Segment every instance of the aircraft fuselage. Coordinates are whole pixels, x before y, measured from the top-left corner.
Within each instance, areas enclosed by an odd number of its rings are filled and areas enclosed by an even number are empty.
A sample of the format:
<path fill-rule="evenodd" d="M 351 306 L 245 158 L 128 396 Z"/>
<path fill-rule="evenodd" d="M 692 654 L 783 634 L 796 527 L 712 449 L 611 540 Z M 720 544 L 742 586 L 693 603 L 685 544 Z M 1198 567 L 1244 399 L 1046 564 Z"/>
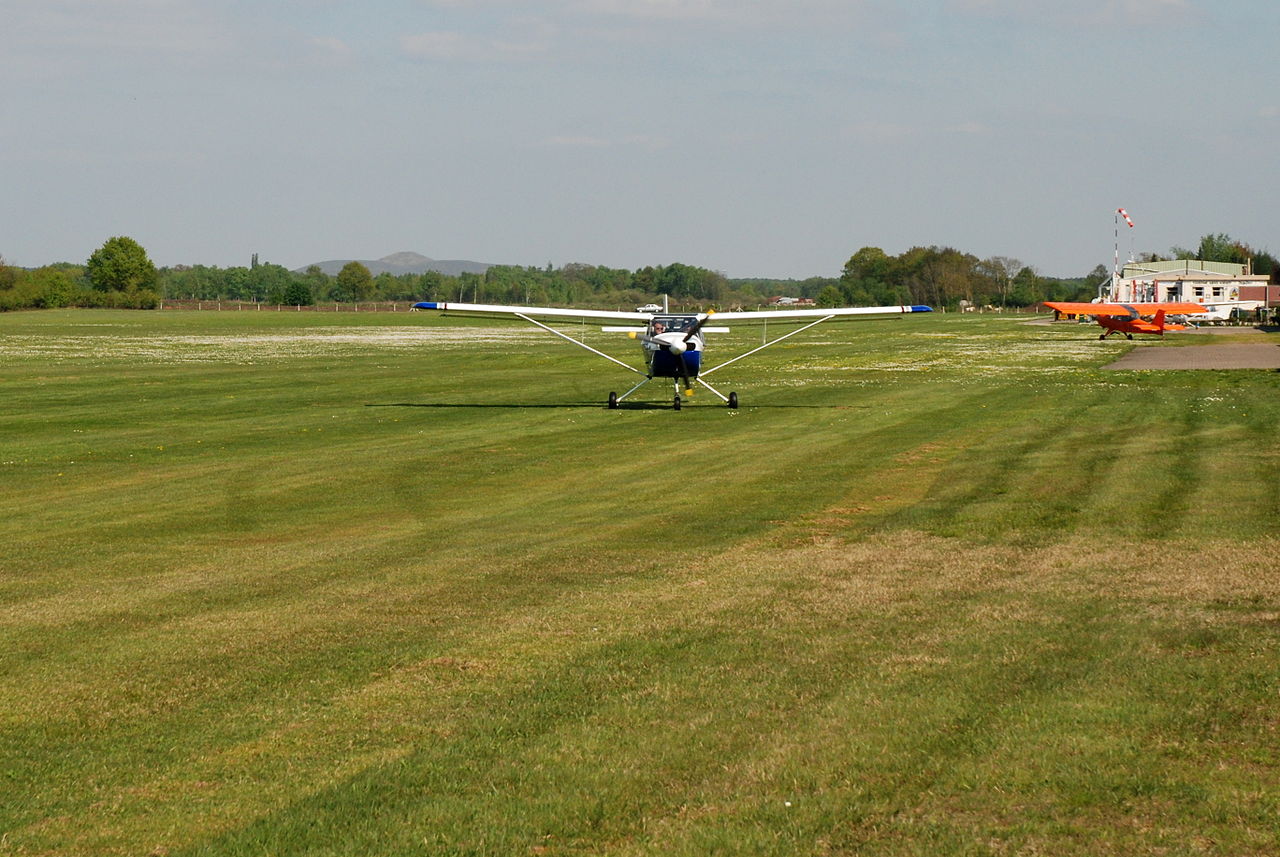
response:
<path fill-rule="evenodd" d="M 643 345 L 648 374 L 652 377 L 685 378 L 696 379 L 701 367 L 701 355 L 705 344 L 699 332 L 689 336 L 687 332 L 697 324 L 698 315 L 657 315 L 648 323 L 647 340 Z"/>

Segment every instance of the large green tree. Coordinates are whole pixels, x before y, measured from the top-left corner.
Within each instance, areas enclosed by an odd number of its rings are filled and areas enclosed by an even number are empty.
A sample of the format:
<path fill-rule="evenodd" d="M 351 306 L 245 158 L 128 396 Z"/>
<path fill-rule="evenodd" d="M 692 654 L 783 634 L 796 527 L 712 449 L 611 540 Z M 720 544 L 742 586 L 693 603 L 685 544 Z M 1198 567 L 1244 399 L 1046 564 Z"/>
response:
<path fill-rule="evenodd" d="M 369 300 L 374 293 L 375 289 L 373 278 L 368 268 L 358 261 L 352 261 L 345 264 L 336 277 L 335 286 L 333 291 L 335 299 L 346 302 Z"/>
<path fill-rule="evenodd" d="M 17 271 L 6 263 L 2 255 L 0 255 L 0 290 L 4 290 L 11 289 L 15 284 L 17 280 Z"/>
<path fill-rule="evenodd" d="M 293 280 L 284 287 L 281 299 L 281 303 L 292 306 L 310 306 L 314 303 L 311 291 L 307 284 L 300 280 Z"/>
<path fill-rule="evenodd" d="M 1252 254 L 1248 246 L 1224 233 L 1203 235 L 1198 248 L 1197 258 L 1204 261 L 1215 261 L 1239 264 L 1245 264 Z"/>
<path fill-rule="evenodd" d="M 303 275 L 303 280 L 314 297 L 323 297 L 327 295 L 330 289 L 330 278 L 318 265 L 312 264 L 306 270 Z"/>
<path fill-rule="evenodd" d="M 440 272 L 433 270 L 428 270 L 422 274 L 420 282 L 420 294 L 425 298 L 433 300 L 439 300 L 442 293 L 444 282 L 444 277 Z"/>
<path fill-rule="evenodd" d="M 115 291 L 128 292 L 155 291 L 158 279 L 157 269 L 148 257 L 144 248 L 134 239 L 124 236 L 117 236 L 109 239 L 90 256 L 86 268 L 86 275 L 94 289 L 106 292 Z"/>
<path fill-rule="evenodd" d="M 844 295 L 840 288 L 833 284 L 827 284 L 819 294 L 816 300 L 817 306 L 824 308 L 833 308 L 842 306 L 844 303 Z"/>
<path fill-rule="evenodd" d="M 1041 279 L 1031 266 L 1023 266 L 1013 278 L 1010 296 L 1014 304 L 1022 306 L 1028 306 L 1043 300 L 1043 285 Z"/>
<path fill-rule="evenodd" d="M 252 297 L 257 300 L 265 300 L 270 303 L 293 303 L 284 299 L 284 294 L 294 279 L 293 274 L 287 269 L 280 265 L 271 263 L 259 263 L 248 270 L 248 286 Z"/>
<path fill-rule="evenodd" d="M 904 268 L 900 257 L 890 257 L 879 247 L 863 246 L 845 263 L 840 280 L 840 286 L 847 302 L 851 305 L 868 305 L 901 303 L 906 294 L 903 285 Z"/>
<path fill-rule="evenodd" d="M 1015 274 L 1025 267 L 1021 261 L 1010 257 L 994 256 L 980 261 L 974 271 L 985 280 L 986 292 L 988 296 L 998 296 L 998 302 L 1001 307 L 1005 306 L 1008 302 L 1011 287 Z"/>

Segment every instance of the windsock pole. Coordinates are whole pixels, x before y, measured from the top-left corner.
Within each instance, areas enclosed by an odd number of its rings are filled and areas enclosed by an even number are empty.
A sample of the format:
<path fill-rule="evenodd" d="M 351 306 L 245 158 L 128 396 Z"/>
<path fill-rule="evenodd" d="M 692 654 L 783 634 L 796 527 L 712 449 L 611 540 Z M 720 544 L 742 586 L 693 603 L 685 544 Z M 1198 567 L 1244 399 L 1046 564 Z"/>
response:
<path fill-rule="evenodd" d="M 1122 207 L 1117 209 L 1113 217 L 1114 223 L 1114 254 L 1112 291 L 1111 300 L 1119 300 L 1119 282 L 1121 275 L 1121 271 L 1119 263 L 1118 240 L 1118 226 L 1119 220 L 1122 216 L 1130 229 L 1134 228 L 1134 223 L 1124 208 Z"/>

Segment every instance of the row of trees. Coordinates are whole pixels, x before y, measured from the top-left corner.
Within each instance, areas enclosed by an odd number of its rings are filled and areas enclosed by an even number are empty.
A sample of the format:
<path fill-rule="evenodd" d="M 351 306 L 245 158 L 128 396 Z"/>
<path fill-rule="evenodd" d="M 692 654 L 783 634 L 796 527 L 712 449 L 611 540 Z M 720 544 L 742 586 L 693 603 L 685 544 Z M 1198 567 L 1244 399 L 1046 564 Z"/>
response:
<path fill-rule="evenodd" d="M 1280 260 L 1264 250 L 1258 250 L 1223 233 L 1203 236 L 1196 250 L 1177 247 L 1171 248 L 1170 255 L 1173 259 L 1180 259 L 1222 262 L 1251 265 L 1253 273 L 1269 275 L 1274 282 L 1280 270 Z M 1160 261 L 1161 257 L 1149 253 L 1146 261 Z"/>
<path fill-rule="evenodd" d="M 426 299 L 520 304 L 615 305 L 646 303 L 659 294 L 668 294 L 677 302 L 710 306 L 737 299 L 759 302 L 769 294 L 749 286 L 746 294 L 734 295 L 729 281 L 720 273 L 679 263 L 630 271 L 575 263 L 559 268 L 492 266 L 485 274 L 467 273 L 451 276 L 432 271 L 396 276 L 386 273 L 375 276 L 360 262 L 350 262 L 334 277 L 313 266 L 299 273 L 274 263 L 260 263 L 255 255 L 249 267 L 178 266 L 157 269 L 138 242 L 124 236 L 109 239 L 84 265 L 61 263 L 31 270 L 7 266 L 0 257 L 0 310 L 73 306 L 151 308 L 166 299 L 233 300 L 304 306 L 322 302 L 408 301 Z"/>
<path fill-rule="evenodd" d="M 314 265 L 299 274 L 273 264 L 255 264 L 248 268 L 183 267 L 160 270 L 162 291 L 166 297 L 248 300 L 307 305 L 319 302 L 400 301 L 428 299 L 517 304 L 622 304 L 648 301 L 652 295 L 666 293 L 679 300 L 692 300 L 710 304 L 723 301 L 730 292 L 728 280 L 719 273 L 678 263 L 633 271 L 573 263 L 557 269 L 493 265 L 484 274 L 464 273 L 454 276 L 433 271 L 395 276 L 385 272 L 374 277 L 361 262 L 348 262 L 336 276 L 330 276 Z"/>
<path fill-rule="evenodd" d="M 126 237 L 110 238 L 83 266 L 63 263 L 30 270 L 6 266 L 0 257 L 0 310 L 68 306 L 152 308 L 165 299 L 235 300 L 291 305 L 340 302 L 435 300 L 618 308 L 647 303 L 664 293 L 681 307 L 738 307 L 758 305 L 777 295 L 810 298 L 822 306 L 920 304 L 952 309 L 964 304 L 1022 308 L 1045 300 L 1089 299 L 1109 273 L 1101 264 L 1080 278 L 1043 278 L 1031 267 L 1009 257 L 980 258 L 949 247 L 915 247 L 893 257 L 877 247 L 863 247 L 847 260 L 839 277 L 800 280 L 730 279 L 715 271 L 679 263 L 628 270 L 574 263 L 560 267 L 492 266 L 485 273 L 374 275 L 363 264 L 351 261 L 334 277 L 313 266 L 300 273 L 254 258 L 248 267 L 177 266 L 157 269 L 138 242 Z M 1222 234 L 1204 236 L 1196 252 L 1174 247 L 1168 256 L 1144 253 L 1144 259 L 1182 258 L 1253 263 L 1255 272 L 1275 275 L 1280 268 L 1275 258 Z"/>
<path fill-rule="evenodd" d="M 1068 300 L 1092 297 L 1098 283 L 1108 275 L 1100 265 L 1084 277 L 1071 279 L 1041 277 L 1032 267 L 1010 257 L 979 258 L 951 248 L 917 247 L 893 257 L 876 247 L 863 247 L 849 259 L 838 282 L 824 287 L 817 300 L 820 306 L 922 304 L 953 309 L 964 303 L 977 306 L 1024 307 L 1046 300 Z"/>

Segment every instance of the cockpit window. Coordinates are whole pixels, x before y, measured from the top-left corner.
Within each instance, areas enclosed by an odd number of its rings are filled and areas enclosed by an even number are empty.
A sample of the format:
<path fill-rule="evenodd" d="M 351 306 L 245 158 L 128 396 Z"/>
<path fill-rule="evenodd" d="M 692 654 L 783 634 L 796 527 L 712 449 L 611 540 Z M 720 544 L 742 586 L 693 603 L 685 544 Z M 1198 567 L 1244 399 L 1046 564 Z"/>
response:
<path fill-rule="evenodd" d="M 651 323 L 651 330 L 655 332 L 682 332 L 687 330 L 696 323 L 697 316 L 656 316 Z M 662 325 L 662 331 L 658 330 L 658 325 Z"/>

